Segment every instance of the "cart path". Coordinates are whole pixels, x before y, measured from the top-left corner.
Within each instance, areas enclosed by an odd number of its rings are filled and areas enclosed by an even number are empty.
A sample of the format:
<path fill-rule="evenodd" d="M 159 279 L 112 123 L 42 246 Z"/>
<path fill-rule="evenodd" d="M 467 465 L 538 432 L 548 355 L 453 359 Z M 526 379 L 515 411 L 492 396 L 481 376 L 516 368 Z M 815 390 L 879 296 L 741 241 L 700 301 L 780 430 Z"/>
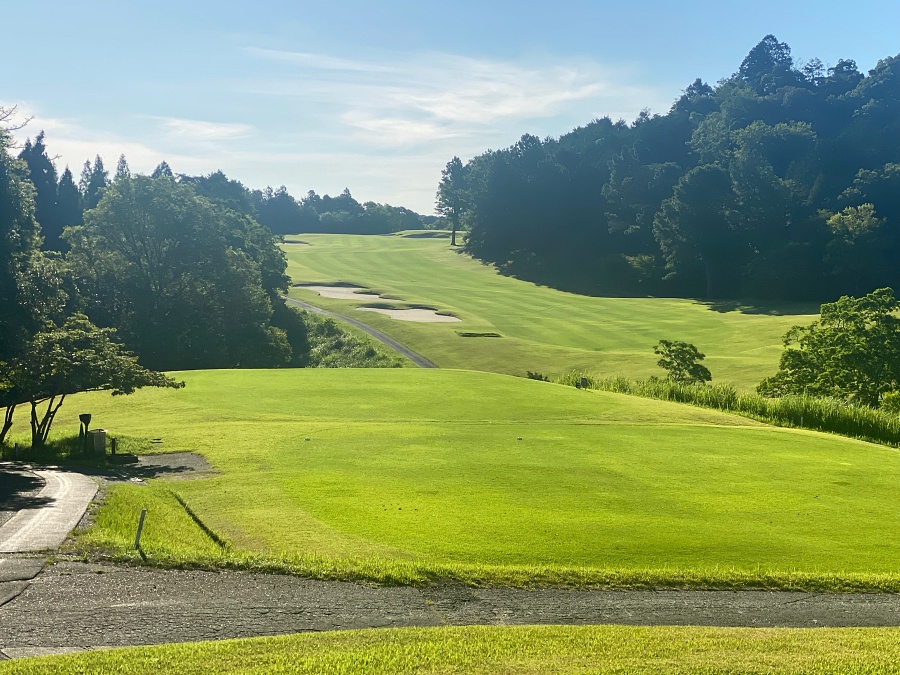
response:
<path fill-rule="evenodd" d="M 828 627 L 832 626 L 900 626 L 900 594 L 825 594 L 755 591 L 611 591 L 593 590 L 470 588 L 452 584 L 418 587 L 377 587 L 356 583 L 308 580 L 290 576 L 224 571 L 169 570 L 61 561 L 45 569 L 18 598 L 0 607 L 0 655 L 16 657 L 104 647 L 221 639 L 317 631 L 375 627 L 464 625 L 588 624 Z"/>
<path fill-rule="evenodd" d="M 0 526 L 0 553 L 20 553 L 35 552 L 59 547 L 81 519 L 97 491 L 99 485 L 93 479 L 82 474 L 57 470 L 50 468 L 39 469 L 21 465 L 4 464 L 1 468 L 8 474 L 37 477 L 43 484 L 36 494 L 24 496 L 16 506 L 17 512 Z"/>
<path fill-rule="evenodd" d="M 370 326 L 356 319 L 322 309 L 312 304 L 282 296 L 285 302 L 296 307 L 348 323 L 365 332 L 398 353 L 412 361 L 418 366 L 424 368 L 437 368 L 438 366 L 432 362 L 381 331 Z"/>

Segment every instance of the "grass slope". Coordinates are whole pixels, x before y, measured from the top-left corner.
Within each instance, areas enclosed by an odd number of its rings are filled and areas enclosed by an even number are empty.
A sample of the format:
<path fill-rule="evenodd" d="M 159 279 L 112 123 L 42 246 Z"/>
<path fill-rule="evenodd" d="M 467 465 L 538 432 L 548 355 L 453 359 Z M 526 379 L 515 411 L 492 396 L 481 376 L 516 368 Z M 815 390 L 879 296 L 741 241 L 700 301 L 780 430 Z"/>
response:
<path fill-rule="evenodd" d="M 168 483 L 212 529 L 230 541 L 232 561 L 251 554 L 283 561 L 308 574 L 356 574 L 384 580 L 407 581 L 435 575 L 498 583 L 650 583 L 897 588 L 900 523 L 895 517 L 900 455 L 895 450 L 817 433 L 773 428 L 712 410 L 485 373 L 402 369 L 394 370 L 209 371 L 184 373 L 185 390 L 143 390 L 125 400 L 101 394 L 79 395 L 64 407 L 56 430 L 76 429 L 78 412 L 92 411 L 96 424 L 128 436 L 163 437 L 168 450 L 200 450 L 222 473 L 209 479 Z M 108 506 L 109 522 L 100 520 L 85 541 L 126 553 L 142 494 L 158 501 L 163 512 L 177 508 L 165 495 L 130 485 L 115 492 Z M 205 559 L 216 553 L 192 548 L 191 537 L 178 535 L 147 544 L 152 556 Z"/>
<path fill-rule="evenodd" d="M 525 627 L 469 627 L 378 629 L 130 648 L 0 663 L 0 675 L 36 675 L 44 673 L 142 673 L 190 675 L 196 673 L 258 673 L 324 675 L 483 674 L 488 675 L 554 673 L 559 675 L 669 673 L 673 674 L 782 673 L 786 675 L 867 675 L 900 673 L 900 629 L 783 629 L 595 626 L 585 627 L 529 626 Z"/>
<path fill-rule="evenodd" d="M 780 338 L 792 324 L 809 322 L 815 317 L 791 312 L 816 312 L 817 307 L 745 308 L 741 310 L 681 299 L 587 297 L 558 291 L 500 275 L 495 270 L 451 249 L 446 240 L 390 236 L 304 235 L 310 246 L 286 246 L 290 274 L 296 283 L 351 282 L 402 300 L 395 304 L 419 304 L 450 312 L 462 319 L 460 324 L 420 324 L 398 321 L 373 313 L 365 313 L 363 320 L 384 331 L 443 367 L 523 374 L 528 370 L 555 374 L 574 367 L 603 375 L 624 374 L 634 378 L 660 373 L 652 348 L 661 338 L 694 342 L 706 356 L 715 381 L 729 382 L 747 390 L 775 371 L 782 346 Z M 306 289 L 292 289 L 290 295 L 342 313 L 361 314 L 351 308 L 364 302 L 325 299 Z M 457 331 L 473 333 L 498 332 L 503 338 L 461 337 Z"/>

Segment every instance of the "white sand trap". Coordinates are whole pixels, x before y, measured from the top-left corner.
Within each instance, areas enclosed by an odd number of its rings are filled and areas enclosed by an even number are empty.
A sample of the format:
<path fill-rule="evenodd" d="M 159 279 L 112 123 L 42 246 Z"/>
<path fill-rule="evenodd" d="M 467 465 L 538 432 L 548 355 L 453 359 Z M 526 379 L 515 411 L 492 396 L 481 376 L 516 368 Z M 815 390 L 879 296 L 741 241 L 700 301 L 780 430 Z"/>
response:
<path fill-rule="evenodd" d="M 360 293 L 357 291 L 365 291 L 366 289 L 360 287 L 342 286 L 320 286 L 307 285 L 298 287 L 317 292 L 320 296 L 334 299 L 357 300 L 368 300 L 381 299 L 381 296 L 373 293 Z"/>
<path fill-rule="evenodd" d="M 396 320 L 429 323 L 440 323 L 457 322 L 461 321 L 458 317 L 438 314 L 433 310 L 425 309 L 388 309 L 365 307 L 359 307 L 358 310 L 374 312 L 384 314 Z"/>

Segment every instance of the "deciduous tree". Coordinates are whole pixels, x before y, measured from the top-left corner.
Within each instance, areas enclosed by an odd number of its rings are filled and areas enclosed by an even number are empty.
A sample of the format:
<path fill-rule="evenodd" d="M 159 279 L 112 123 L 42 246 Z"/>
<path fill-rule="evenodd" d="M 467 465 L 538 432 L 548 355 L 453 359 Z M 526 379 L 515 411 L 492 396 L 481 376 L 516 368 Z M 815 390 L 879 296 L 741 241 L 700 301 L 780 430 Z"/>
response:
<path fill-rule="evenodd" d="M 698 361 L 705 360 L 705 355 L 698 350 L 695 345 L 680 341 L 661 340 L 654 348 L 654 352 L 661 357 L 657 364 L 667 371 L 668 377 L 671 381 L 684 384 L 709 382 L 712 378 L 710 371 Z"/>
<path fill-rule="evenodd" d="M 900 306 L 891 288 L 883 288 L 859 298 L 845 296 L 833 303 L 821 305 L 821 319 L 807 326 L 793 326 L 784 337 L 785 350 L 782 354 L 778 372 L 760 383 L 758 390 L 762 395 L 778 397 L 788 394 L 804 394 L 833 397 L 877 408 L 882 397 L 888 392 L 900 390 L 900 318 L 896 315 Z"/>
<path fill-rule="evenodd" d="M 103 329 L 95 327 L 83 314 L 75 314 L 67 319 L 61 327 L 51 327 L 34 335 L 23 352 L 8 364 L 5 386 L 18 403 L 30 405 L 32 447 L 40 447 L 45 444 L 52 424 L 58 411 L 68 395 L 88 391 L 109 390 L 115 395 L 129 394 L 142 387 L 148 386 L 177 388 L 185 385 L 157 372 L 150 371 L 138 364 L 136 357 L 114 341 L 115 329 Z M 7 412 L 8 422 L 12 417 Z"/>

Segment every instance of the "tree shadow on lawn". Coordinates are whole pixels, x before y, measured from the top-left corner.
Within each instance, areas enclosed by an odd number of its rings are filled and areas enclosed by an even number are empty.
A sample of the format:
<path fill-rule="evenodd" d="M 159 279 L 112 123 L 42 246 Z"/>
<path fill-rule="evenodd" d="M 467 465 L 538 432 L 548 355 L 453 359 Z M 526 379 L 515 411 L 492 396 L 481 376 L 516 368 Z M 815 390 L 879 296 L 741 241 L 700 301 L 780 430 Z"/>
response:
<path fill-rule="evenodd" d="M 121 452 L 114 455 L 109 453 L 95 454 L 85 451 L 78 435 L 54 440 L 41 449 L 27 449 L 20 452 L 19 460 L 31 466 L 100 477 L 115 481 L 138 479 L 144 480 L 161 477 L 198 478 L 216 473 L 214 469 L 202 456 L 188 452 L 178 452 L 143 455 L 138 455 L 131 452 Z M 130 439 L 137 450 L 151 449 L 152 443 L 148 440 L 135 443 L 135 439 Z"/>
<path fill-rule="evenodd" d="M 781 316 L 817 315 L 820 311 L 820 304 L 812 302 L 773 302 L 746 300 L 731 300 L 727 299 L 715 300 L 694 299 L 697 303 L 704 306 L 713 311 L 723 313 L 739 312 L 743 314 L 758 315 Z"/>

